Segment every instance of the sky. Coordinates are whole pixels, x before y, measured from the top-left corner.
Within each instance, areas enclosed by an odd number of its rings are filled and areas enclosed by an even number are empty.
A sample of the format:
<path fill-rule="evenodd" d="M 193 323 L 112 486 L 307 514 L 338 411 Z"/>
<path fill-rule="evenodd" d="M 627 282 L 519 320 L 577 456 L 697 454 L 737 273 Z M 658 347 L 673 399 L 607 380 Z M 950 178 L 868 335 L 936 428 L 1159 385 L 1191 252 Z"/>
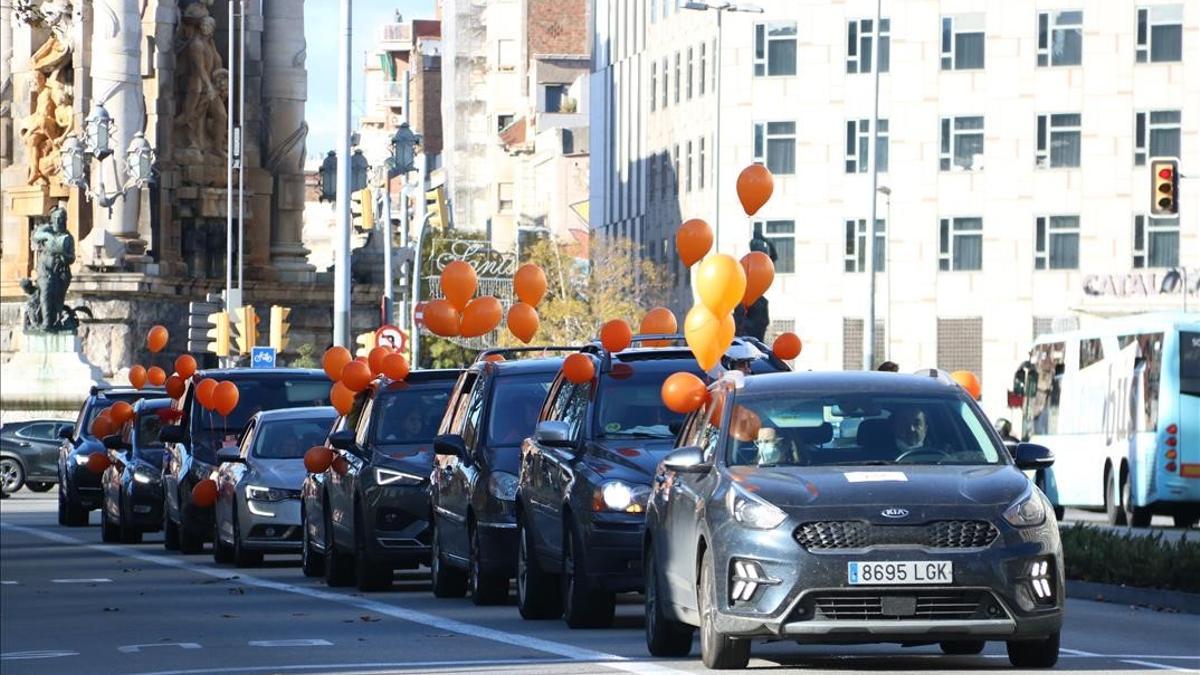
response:
<path fill-rule="evenodd" d="M 308 99 L 306 103 L 306 116 L 310 129 L 307 141 L 308 158 L 318 158 L 334 147 L 336 134 L 339 21 L 340 2 L 336 0 L 316 0 L 305 3 L 305 35 L 307 46 Z M 400 11 L 405 22 L 415 19 L 435 17 L 435 0 L 352 0 L 351 70 L 353 75 L 351 112 L 353 130 L 363 109 L 363 66 L 365 53 L 374 47 L 379 25 L 392 22 L 396 11 Z"/>

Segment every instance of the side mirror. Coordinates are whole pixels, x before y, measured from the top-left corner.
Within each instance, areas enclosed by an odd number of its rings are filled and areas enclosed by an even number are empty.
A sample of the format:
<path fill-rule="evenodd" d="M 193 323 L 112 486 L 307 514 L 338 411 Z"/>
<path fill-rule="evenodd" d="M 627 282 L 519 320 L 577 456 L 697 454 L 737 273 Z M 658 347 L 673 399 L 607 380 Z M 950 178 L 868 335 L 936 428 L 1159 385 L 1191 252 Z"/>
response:
<path fill-rule="evenodd" d="M 159 434 L 159 439 L 164 443 L 180 443 L 184 441 L 185 435 L 184 427 L 175 424 L 171 424 L 162 427 Z"/>
<path fill-rule="evenodd" d="M 433 442 L 434 450 L 437 455 L 447 456 L 464 457 L 467 455 L 464 440 L 459 434 L 443 434 L 436 437 Z"/>
<path fill-rule="evenodd" d="M 329 437 L 329 443 L 334 449 L 349 451 L 353 451 L 355 444 L 355 435 L 352 430 L 344 429 L 333 433 Z"/>
<path fill-rule="evenodd" d="M 115 434 L 104 437 L 102 441 L 106 449 L 118 452 L 120 452 L 130 448 L 129 444 L 125 443 L 120 435 Z"/>
<path fill-rule="evenodd" d="M 237 462 L 242 462 L 243 460 L 240 454 L 240 448 L 237 446 L 226 446 L 218 449 L 216 456 L 218 463 Z"/>
<path fill-rule="evenodd" d="M 61 427 L 58 432 L 58 438 L 65 440 L 70 440 L 73 436 L 73 427 Z"/>
<path fill-rule="evenodd" d="M 694 446 L 687 446 L 673 451 L 666 456 L 663 461 L 663 466 L 666 470 L 679 473 L 706 473 L 710 467 L 704 462 L 701 448 Z"/>
<path fill-rule="evenodd" d="M 537 424 L 533 437 L 534 441 L 543 446 L 555 448 L 572 448 L 577 445 L 571 437 L 571 430 L 568 423 L 557 420 L 547 420 Z"/>
<path fill-rule="evenodd" d="M 1016 445 L 1014 452 L 1014 459 L 1018 468 L 1022 470 L 1034 470 L 1047 468 L 1053 465 L 1055 459 L 1052 451 L 1041 445 L 1030 443 L 1021 443 Z"/>

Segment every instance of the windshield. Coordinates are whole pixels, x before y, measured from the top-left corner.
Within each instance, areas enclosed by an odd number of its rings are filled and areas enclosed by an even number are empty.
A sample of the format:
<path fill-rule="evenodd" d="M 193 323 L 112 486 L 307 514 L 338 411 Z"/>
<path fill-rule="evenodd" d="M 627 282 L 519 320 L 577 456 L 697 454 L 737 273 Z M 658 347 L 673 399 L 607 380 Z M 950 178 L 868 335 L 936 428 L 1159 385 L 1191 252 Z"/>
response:
<path fill-rule="evenodd" d="M 157 410 L 139 414 L 137 421 L 137 428 L 135 432 L 135 443 L 134 448 L 137 453 L 148 450 L 156 452 L 164 447 L 159 438 L 159 434 L 163 425 L 162 419 L 159 415 Z"/>
<path fill-rule="evenodd" d="M 240 432 L 254 413 L 267 410 L 329 405 L 330 383 L 324 376 L 313 375 L 287 379 L 276 377 L 265 377 L 260 379 L 240 378 L 235 381 L 239 391 L 238 405 L 228 417 L 223 417 L 215 412 L 206 411 L 192 400 L 192 413 L 190 417 L 191 439 L 191 452 L 202 461 L 215 464 L 215 450 L 226 445 L 236 445 Z"/>
<path fill-rule="evenodd" d="M 257 433 L 251 453 L 253 457 L 263 459 L 302 459 L 308 449 L 317 445 L 323 445 L 337 416 L 331 415 L 327 417 L 294 420 L 281 420 L 262 423 Z"/>
<path fill-rule="evenodd" d="M 671 430 L 671 424 L 682 424 L 684 415 L 672 412 L 662 403 L 661 388 L 667 377 L 677 371 L 663 369 L 661 365 L 652 368 L 633 364 L 616 364 L 611 372 L 602 377 L 598 400 L 596 423 L 599 438 L 673 438 L 675 434 Z M 691 367 L 681 363 L 680 371 L 689 371 L 703 378 L 703 374 L 695 366 L 695 362 L 691 360 Z"/>
<path fill-rule="evenodd" d="M 455 381 L 450 379 L 414 385 L 393 385 L 378 394 L 374 406 L 375 426 L 373 440 L 382 444 L 413 443 L 429 443 L 436 436 Z"/>
<path fill-rule="evenodd" d="M 1200 332 L 1180 331 L 1180 360 L 1179 369 L 1181 393 L 1200 397 Z"/>
<path fill-rule="evenodd" d="M 847 465 L 945 464 L 970 465 L 1003 463 L 999 450 L 985 429 L 986 422 L 964 400 L 948 397 L 893 396 L 870 394 L 834 395 L 822 397 L 777 394 L 740 397 L 732 414 L 727 461 L 731 465 L 798 465 L 802 466 Z"/>
<path fill-rule="evenodd" d="M 491 447 L 519 445 L 524 439 L 532 434 L 555 372 L 543 374 L 496 378 L 492 393 L 492 403 L 488 421 L 487 445 Z"/>
<path fill-rule="evenodd" d="M 148 396 L 157 396 L 157 394 L 152 394 L 137 392 L 122 393 L 118 392 L 111 392 L 106 396 L 96 396 L 91 399 L 91 404 L 87 408 L 82 420 L 83 426 L 77 429 L 80 436 L 91 437 L 91 428 L 92 424 L 102 411 L 118 401 L 124 401 L 132 404 L 139 400 Z"/>

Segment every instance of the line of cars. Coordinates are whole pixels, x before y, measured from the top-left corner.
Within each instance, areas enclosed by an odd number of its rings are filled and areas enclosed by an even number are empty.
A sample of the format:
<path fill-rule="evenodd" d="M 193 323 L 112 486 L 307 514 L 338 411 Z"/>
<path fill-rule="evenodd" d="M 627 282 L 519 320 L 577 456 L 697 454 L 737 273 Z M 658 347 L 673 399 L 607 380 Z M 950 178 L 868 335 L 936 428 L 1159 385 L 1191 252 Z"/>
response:
<path fill-rule="evenodd" d="M 478 605 L 506 603 L 514 584 L 518 611 L 526 620 L 562 618 L 572 628 L 609 626 L 619 593 L 644 592 L 647 649 L 655 656 L 686 656 L 698 631 L 701 655 L 709 668 L 744 668 L 754 639 L 802 642 L 937 644 L 948 654 L 977 654 L 988 640 L 1005 640 L 1014 666 L 1049 667 L 1057 660 L 1064 597 L 1061 547 L 1049 502 L 1021 471 L 1044 468 L 1054 459 L 1045 448 L 1023 443 L 1009 451 L 973 401 L 947 378 L 898 374 L 793 373 L 760 342 L 738 337 L 711 378 L 706 403 L 687 416 L 669 411 L 659 393 L 666 377 L 681 370 L 703 376 L 680 336 L 637 336 L 633 347 L 612 354 L 599 345 L 488 351 L 464 370 L 415 370 L 401 383 L 381 378 L 356 396 L 349 414 L 337 415 L 327 404 L 328 381 L 320 371 L 225 371 L 197 375 L 236 379 L 243 396 L 228 421 L 213 418 L 196 403 L 192 386 L 178 402 L 140 401 L 125 431 L 102 442 L 118 456 L 105 472 L 102 523 L 107 541 L 137 541 L 137 531 L 162 523 L 167 547 L 195 553 L 209 539 L 215 561 L 255 566 L 266 552 L 300 552 L 304 575 L 370 592 L 390 588 L 395 570 L 430 566 L 432 593 L 442 598 L 469 596 Z M 571 382 L 561 368 L 565 352 L 583 352 L 595 366 L 591 381 Z M 217 484 L 215 507 L 200 508 L 188 496 L 207 477 Z M 162 465 L 154 481 L 154 446 Z M 308 455 L 326 460 L 306 467 Z"/>

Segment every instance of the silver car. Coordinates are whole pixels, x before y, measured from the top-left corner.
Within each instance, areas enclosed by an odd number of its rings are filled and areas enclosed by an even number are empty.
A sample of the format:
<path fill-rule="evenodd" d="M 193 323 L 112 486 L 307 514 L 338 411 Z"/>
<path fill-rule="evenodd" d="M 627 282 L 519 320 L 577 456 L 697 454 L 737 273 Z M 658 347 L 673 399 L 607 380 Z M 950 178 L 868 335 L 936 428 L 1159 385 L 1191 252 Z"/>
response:
<path fill-rule="evenodd" d="M 251 418 L 242 434 L 239 445 L 223 447 L 217 454 L 219 466 L 215 474 L 218 495 L 215 507 L 215 524 L 213 556 L 217 562 L 231 562 L 240 567 L 260 565 L 264 553 L 300 553 L 302 540 L 300 489 L 307 474 L 303 459 L 310 446 L 322 445 L 337 415 L 331 407 L 309 407 L 258 412 Z"/>

